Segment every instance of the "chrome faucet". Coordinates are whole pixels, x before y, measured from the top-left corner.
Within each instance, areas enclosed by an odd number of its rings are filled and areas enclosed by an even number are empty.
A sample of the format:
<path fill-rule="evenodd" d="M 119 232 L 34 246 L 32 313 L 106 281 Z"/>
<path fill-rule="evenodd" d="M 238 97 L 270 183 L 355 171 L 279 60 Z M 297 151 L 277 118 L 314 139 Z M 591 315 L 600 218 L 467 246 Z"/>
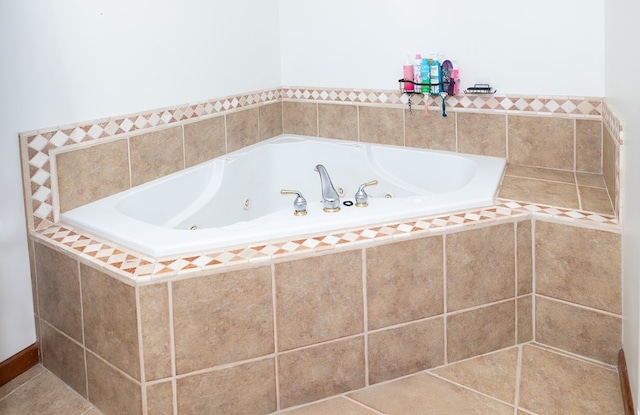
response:
<path fill-rule="evenodd" d="M 339 194 L 335 189 L 332 183 L 328 173 L 326 169 L 323 165 L 319 164 L 314 169 L 320 174 L 322 196 L 323 200 L 323 210 L 326 212 L 338 212 L 340 209 L 340 205 Z"/>

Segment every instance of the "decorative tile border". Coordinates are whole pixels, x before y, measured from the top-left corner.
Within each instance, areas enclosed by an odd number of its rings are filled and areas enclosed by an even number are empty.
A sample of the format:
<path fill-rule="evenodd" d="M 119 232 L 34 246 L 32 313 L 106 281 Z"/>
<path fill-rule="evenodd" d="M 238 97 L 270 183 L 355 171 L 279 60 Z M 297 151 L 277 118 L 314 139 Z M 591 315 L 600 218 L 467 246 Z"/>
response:
<path fill-rule="evenodd" d="M 51 151 L 69 146 L 117 137 L 136 132 L 182 123 L 187 121 L 233 111 L 246 107 L 288 100 L 307 100 L 338 103 L 384 105 L 405 105 L 409 97 L 398 90 L 375 91 L 370 90 L 301 88 L 282 87 L 270 90 L 260 91 L 197 103 L 129 115 L 24 133 L 20 134 L 25 189 L 30 189 L 25 198 L 28 226 L 32 230 L 46 229 L 55 223 L 55 209 L 51 182 L 52 172 Z M 470 95 L 460 95 L 447 98 L 448 107 L 461 111 L 483 111 L 506 112 L 583 117 L 602 117 L 602 100 L 595 98 Z M 424 98 L 420 95 L 413 98 L 411 102 L 424 105 Z M 437 105 L 438 98 L 427 97 L 430 106 Z"/>
<path fill-rule="evenodd" d="M 291 255 L 365 245 L 391 239 L 397 239 L 453 231 L 468 226 L 474 226 L 532 216 L 578 226 L 595 228 L 619 233 L 619 226 L 614 216 L 537 204 L 530 204 L 507 200 L 499 200 L 495 206 L 482 209 L 436 216 L 404 222 L 391 223 L 387 225 L 368 227 L 298 239 L 292 239 L 235 249 L 230 249 L 157 259 L 139 254 L 122 247 L 103 241 L 96 237 L 81 233 L 66 225 L 56 224 L 36 233 L 38 237 L 115 274 L 130 285 L 191 275 L 195 272 L 217 270 L 231 266 L 246 265 L 260 261 L 267 261 Z"/>
<path fill-rule="evenodd" d="M 602 110 L 603 108 L 602 115 L 603 123 L 617 141 L 619 145 L 623 145 L 623 141 L 624 129 L 623 122 L 617 115 L 607 100 L 603 100 Z"/>

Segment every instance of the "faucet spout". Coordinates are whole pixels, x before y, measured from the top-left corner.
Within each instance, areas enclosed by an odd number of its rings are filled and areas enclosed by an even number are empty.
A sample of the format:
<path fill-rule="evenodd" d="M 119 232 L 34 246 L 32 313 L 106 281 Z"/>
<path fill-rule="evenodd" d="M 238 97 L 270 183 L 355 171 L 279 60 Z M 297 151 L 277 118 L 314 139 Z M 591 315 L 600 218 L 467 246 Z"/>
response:
<path fill-rule="evenodd" d="M 339 194 L 335 189 L 332 183 L 328 173 L 326 169 L 322 164 L 318 164 L 314 169 L 320 174 L 321 187 L 323 202 L 323 210 L 326 212 L 338 212 L 340 209 L 340 205 Z"/>

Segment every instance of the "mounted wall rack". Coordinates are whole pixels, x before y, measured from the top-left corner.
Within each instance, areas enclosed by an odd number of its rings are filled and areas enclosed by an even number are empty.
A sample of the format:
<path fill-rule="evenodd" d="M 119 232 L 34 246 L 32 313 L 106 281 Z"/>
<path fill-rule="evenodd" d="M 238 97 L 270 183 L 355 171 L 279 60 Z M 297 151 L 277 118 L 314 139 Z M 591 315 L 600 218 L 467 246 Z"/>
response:
<path fill-rule="evenodd" d="M 454 95 L 453 93 L 455 84 L 460 82 L 459 79 L 455 81 L 449 80 L 437 83 L 420 83 L 405 79 L 398 79 L 399 87 L 401 92 L 408 95 L 408 108 L 411 115 L 412 105 L 411 99 L 412 95 L 430 95 L 435 96 L 440 95 L 442 98 L 442 116 L 447 118 L 446 109 L 446 95 Z M 415 87 L 421 90 L 423 86 L 429 86 L 430 88 L 436 86 L 442 86 L 442 91 L 437 93 L 432 93 L 416 92 Z M 414 86 L 414 90 L 409 90 L 405 89 L 405 84 L 411 84 Z M 427 99 L 425 97 L 425 105 L 428 105 Z"/>

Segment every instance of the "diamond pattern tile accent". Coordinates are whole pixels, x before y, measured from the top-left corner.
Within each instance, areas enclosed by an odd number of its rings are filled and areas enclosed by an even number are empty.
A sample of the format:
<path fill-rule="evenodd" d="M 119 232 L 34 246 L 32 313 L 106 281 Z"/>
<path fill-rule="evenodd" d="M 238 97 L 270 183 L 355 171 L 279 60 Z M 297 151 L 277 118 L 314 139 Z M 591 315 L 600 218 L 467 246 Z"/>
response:
<path fill-rule="evenodd" d="M 228 266 L 245 264 L 256 261 L 267 261 L 273 258 L 293 255 L 297 253 L 339 248 L 345 246 L 357 246 L 373 241 L 422 235 L 430 233 L 440 233 L 478 224 L 512 220 L 530 215 L 553 219 L 582 226 L 594 227 L 619 232 L 619 227 L 615 217 L 538 204 L 529 204 L 500 198 L 495 206 L 481 209 L 423 218 L 418 220 L 348 230 L 341 232 L 239 248 L 157 259 L 138 254 L 123 247 L 113 245 L 91 235 L 83 234 L 69 227 L 55 224 L 37 232 L 38 237 L 110 270 L 133 284 L 151 279 L 187 275 L 196 271 L 211 270 Z"/>

